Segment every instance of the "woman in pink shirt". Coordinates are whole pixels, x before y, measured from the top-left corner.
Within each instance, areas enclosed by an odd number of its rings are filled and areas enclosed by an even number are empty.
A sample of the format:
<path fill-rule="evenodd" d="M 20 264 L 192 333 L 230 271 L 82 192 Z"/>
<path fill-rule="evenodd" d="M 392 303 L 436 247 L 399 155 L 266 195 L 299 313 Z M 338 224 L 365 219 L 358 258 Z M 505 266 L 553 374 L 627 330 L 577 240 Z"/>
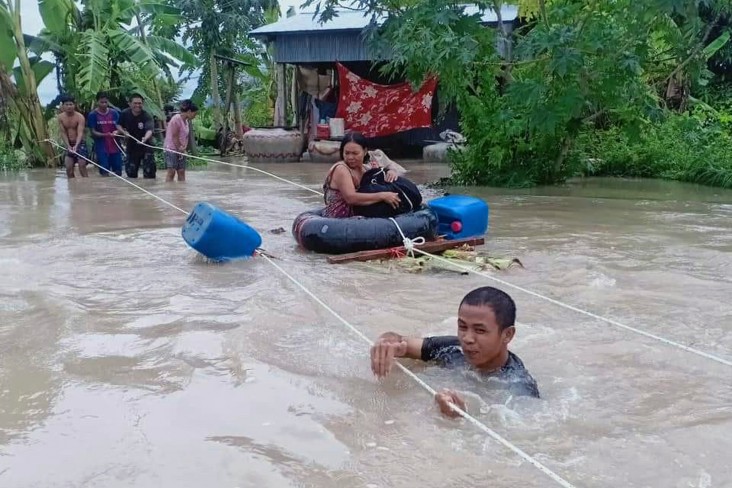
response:
<path fill-rule="evenodd" d="M 170 120 L 167 125 L 164 147 L 164 157 L 167 169 L 166 181 L 173 181 L 177 172 L 178 177 L 178 181 L 185 181 L 186 158 L 185 154 L 188 145 L 190 128 L 190 121 L 197 115 L 198 107 L 189 100 L 183 100 L 180 105 L 180 113 L 173 116 Z"/>

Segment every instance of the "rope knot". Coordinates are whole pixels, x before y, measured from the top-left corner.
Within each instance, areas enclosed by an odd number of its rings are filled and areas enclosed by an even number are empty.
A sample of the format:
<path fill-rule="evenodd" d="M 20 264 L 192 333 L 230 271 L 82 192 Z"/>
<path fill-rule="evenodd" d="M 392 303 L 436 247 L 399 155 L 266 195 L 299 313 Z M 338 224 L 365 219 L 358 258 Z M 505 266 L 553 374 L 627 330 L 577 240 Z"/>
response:
<path fill-rule="evenodd" d="M 395 219 L 390 217 L 389 220 L 391 220 L 395 225 L 402 238 L 402 242 L 408 256 L 414 258 L 414 249 L 415 245 L 420 245 L 425 244 L 426 241 L 424 237 L 420 236 L 413 239 L 406 237 L 401 228 Z"/>

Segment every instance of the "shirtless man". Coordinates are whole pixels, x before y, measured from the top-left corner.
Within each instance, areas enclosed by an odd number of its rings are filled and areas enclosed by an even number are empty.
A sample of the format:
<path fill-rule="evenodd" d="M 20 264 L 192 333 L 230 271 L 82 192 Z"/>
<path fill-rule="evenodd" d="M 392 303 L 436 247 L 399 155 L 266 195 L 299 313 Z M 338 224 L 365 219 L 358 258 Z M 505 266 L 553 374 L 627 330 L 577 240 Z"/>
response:
<path fill-rule="evenodd" d="M 67 148 L 64 158 L 65 167 L 68 178 L 74 178 L 74 164 L 78 162 L 80 177 L 88 177 L 85 158 L 87 154 L 84 141 L 85 119 L 81 113 L 77 112 L 74 98 L 67 95 L 61 98 L 62 106 L 62 112 L 58 115 L 59 129 L 59 133 Z"/>

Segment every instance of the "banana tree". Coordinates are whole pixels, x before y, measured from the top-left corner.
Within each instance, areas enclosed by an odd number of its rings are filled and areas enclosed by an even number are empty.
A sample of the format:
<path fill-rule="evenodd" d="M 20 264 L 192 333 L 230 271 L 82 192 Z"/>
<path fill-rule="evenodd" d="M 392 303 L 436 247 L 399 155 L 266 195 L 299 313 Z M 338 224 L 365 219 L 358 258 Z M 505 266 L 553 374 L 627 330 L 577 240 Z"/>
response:
<path fill-rule="evenodd" d="M 20 0 L 0 0 L 0 70 L 4 79 L 5 91 L 10 92 L 6 98 L 10 100 L 11 106 L 20 118 L 22 127 L 18 133 L 33 165 L 44 164 L 54 166 L 55 153 L 52 145 L 46 141 L 48 137 L 48 129 L 37 92 L 38 83 L 51 71 L 46 61 L 30 57 L 23 34 L 20 11 Z M 14 83 L 8 78 L 11 71 L 15 79 Z M 14 69 L 16 59 L 19 66 Z"/>
<path fill-rule="evenodd" d="M 186 26 L 168 31 L 169 35 L 182 34 L 184 42 L 190 43 L 193 51 L 201 58 L 202 64 L 201 69 L 202 73 L 195 94 L 199 96 L 210 92 L 213 104 L 214 118 L 217 128 L 224 127 L 221 107 L 220 86 L 225 85 L 220 78 L 219 67 L 216 59 L 217 55 L 235 58 L 240 54 L 251 53 L 252 45 L 247 35 L 250 30 L 264 24 L 264 13 L 267 9 L 277 5 L 277 0 L 167 0 L 169 4 L 177 6 L 182 11 Z"/>
<path fill-rule="evenodd" d="M 131 90 L 140 92 L 149 101 L 147 105 L 153 114 L 162 117 L 162 98 L 155 80 L 164 73 L 172 79 L 171 68 L 197 64 L 196 57 L 179 44 L 168 38 L 148 34 L 143 20 L 155 16 L 170 23 L 180 22 L 180 11 L 174 7 L 155 0 L 83 0 L 80 10 L 72 0 L 39 0 L 39 9 L 46 28 L 33 40 L 32 46 L 37 53 L 53 52 L 61 66 L 62 79 L 61 84 L 67 92 L 74 93 L 82 102 L 91 103 L 99 90 L 108 90 L 121 97 Z M 147 94 L 141 85 L 153 86 L 154 93 Z M 140 75 L 148 82 L 138 83 Z"/>

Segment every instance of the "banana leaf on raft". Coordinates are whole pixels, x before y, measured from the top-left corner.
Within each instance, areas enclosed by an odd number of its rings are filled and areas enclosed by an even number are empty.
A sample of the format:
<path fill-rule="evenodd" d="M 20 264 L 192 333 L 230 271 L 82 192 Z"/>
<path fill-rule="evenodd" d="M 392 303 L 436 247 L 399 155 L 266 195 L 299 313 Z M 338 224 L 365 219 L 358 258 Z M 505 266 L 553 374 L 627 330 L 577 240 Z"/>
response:
<path fill-rule="evenodd" d="M 490 256 L 471 247 L 467 246 L 462 248 L 445 250 L 440 256 L 444 259 L 437 259 L 432 257 L 417 254 L 413 257 L 405 256 L 390 262 L 395 266 L 407 272 L 419 273 L 427 271 L 449 271 L 461 274 L 469 274 L 467 270 L 459 268 L 451 263 L 476 271 L 495 270 L 500 271 L 509 269 L 513 267 L 524 267 L 519 258 L 505 258 Z"/>

